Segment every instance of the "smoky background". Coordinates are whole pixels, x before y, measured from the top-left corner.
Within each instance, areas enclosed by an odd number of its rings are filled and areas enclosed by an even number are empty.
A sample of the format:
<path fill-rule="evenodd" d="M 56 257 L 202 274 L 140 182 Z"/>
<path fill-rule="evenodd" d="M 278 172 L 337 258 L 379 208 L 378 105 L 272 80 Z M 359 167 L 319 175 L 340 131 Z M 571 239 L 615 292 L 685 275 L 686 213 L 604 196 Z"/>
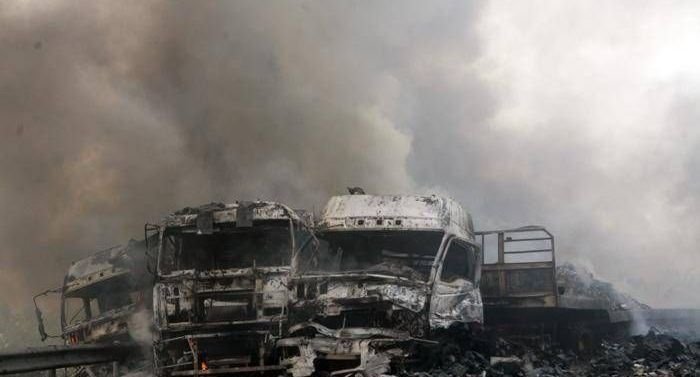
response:
<path fill-rule="evenodd" d="M 478 229 L 536 224 L 547 226 L 557 236 L 557 259 L 577 262 L 648 304 L 667 307 L 698 306 L 698 253 L 700 112 L 697 108 L 700 56 L 692 45 L 700 35 L 698 4 L 680 1 L 674 6 L 626 1 L 609 4 L 545 1 L 515 4 L 496 1 L 378 1 L 370 3 L 305 1 L 293 2 L 50 2 L 0 2 L 0 208 L 0 310 L 6 319 L 0 326 L 0 348 L 35 339 L 31 302 L 33 293 L 60 285 L 69 263 L 94 251 L 142 237 L 143 225 L 179 208 L 214 201 L 276 199 L 297 208 L 319 209 L 330 194 L 344 193 L 347 186 L 360 186 L 370 193 L 437 193 L 452 196 L 472 211 Z"/>

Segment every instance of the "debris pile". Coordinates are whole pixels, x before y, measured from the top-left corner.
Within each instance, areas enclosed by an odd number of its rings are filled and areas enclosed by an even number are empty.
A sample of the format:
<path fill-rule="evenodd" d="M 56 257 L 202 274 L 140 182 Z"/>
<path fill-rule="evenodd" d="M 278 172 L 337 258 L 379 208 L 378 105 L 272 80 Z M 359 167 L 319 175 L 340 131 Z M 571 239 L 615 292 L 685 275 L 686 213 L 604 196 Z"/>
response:
<path fill-rule="evenodd" d="M 610 376 L 614 375 L 635 376 L 700 376 L 700 342 L 685 344 L 672 336 L 651 332 L 644 336 L 634 336 L 624 342 L 618 343 L 603 342 L 597 356 L 590 360 L 585 375 L 594 376 Z"/>
<path fill-rule="evenodd" d="M 480 376 L 536 376 L 540 377 L 561 376 L 700 376 L 700 342 L 685 344 L 672 336 L 650 332 L 646 335 L 630 337 L 618 343 L 603 341 L 594 355 L 588 358 L 552 346 L 540 347 L 529 347 L 502 339 L 498 339 L 491 354 L 469 350 L 458 356 L 442 357 L 441 364 L 426 371 L 407 373 L 409 377 L 457 377 Z"/>
<path fill-rule="evenodd" d="M 440 363 L 425 371 L 406 373 L 411 377 L 457 377 L 480 376 L 551 376 L 572 375 L 570 371 L 571 366 L 577 358 L 571 351 L 566 351 L 554 346 L 546 346 L 532 347 L 521 343 L 499 338 L 492 344 L 487 345 L 488 350 L 480 350 L 468 349 L 459 354 L 454 353 L 452 349 L 448 347 L 443 348 Z"/>
<path fill-rule="evenodd" d="M 647 305 L 641 303 L 629 295 L 616 290 L 611 283 L 599 280 L 594 277 L 593 273 L 580 266 L 569 263 L 565 263 L 556 267 L 556 274 L 557 284 L 563 292 L 559 293 L 563 295 L 577 296 L 600 300 L 606 303 L 609 308 L 614 309 L 650 309 Z"/>

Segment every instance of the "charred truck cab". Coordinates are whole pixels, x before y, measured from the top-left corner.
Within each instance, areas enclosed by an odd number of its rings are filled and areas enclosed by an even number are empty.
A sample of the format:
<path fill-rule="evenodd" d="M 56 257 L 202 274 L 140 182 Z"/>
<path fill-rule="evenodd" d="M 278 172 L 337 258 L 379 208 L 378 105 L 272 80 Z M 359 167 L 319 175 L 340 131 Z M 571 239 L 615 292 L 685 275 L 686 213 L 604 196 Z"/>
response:
<path fill-rule="evenodd" d="M 126 247 L 116 247 L 98 252 L 71 264 L 61 289 L 61 336 L 67 345 L 104 344 L 118 343 L 134 347 L 124 362 L 88 365 L 72 369 L 72 375 L 81 377 L 112 376 L 147 370 L 149 366 L 150 335 L 152 298 L 152 277 L 146 269 L 146 242 L 131 240 Z M 43 340 L 48 336 L 45 332 L 39 308 L 37 307 L 40 331 Z"/>
<path fill-rule="evenodd" d="M 61 300 L 61 322 L 62 336 L 68 344 L 127 342 L 134 341 L 133 336 L 143 331 L 148 332 L 151 301 L 151 279 L 145 268 L 145 241 L 132 241 L 125 247 L 117 247 L 102 251 L 73 263 L 64 279 Z"/>
<path fill-rule="evenodd" d="M 154 344 L 155 370 L 158 375 L 176 376 L 206 374 L 255 373 L 279 370 L 274 353 L 274 341 L 282 336 L 286 326 L 288 295 L 288 280 L 291 258 L 296 249 L 309 243 L 314 238 L 306 221 L 290 208 L 278 203 L 258 201 L 229 204 L 213 204 L 195 208 L 186 208 L 167 217 L 160 228 L 161 240 L 158 255 L 157 278 L 154 287 L 154 320 L 156 331 Z"/>
<path fill-rule="evenodd" d="M 290 327 L 289 336 L 278 342 L 283 364 L 294 377 L 308 376 L 315 372 L 326 372 L 336 375 L 361 373 L 368 377 L 387 373 L 401 361 L 414 356 L 415 348 L 433 342 L 442 330 L 468 327 L 482 322 L 483 310 L 479 287 L 481 258 L 479 246 L 475 242 L 471 217 L 456 201 L 438 196 L 395 196 L 347 195 L 330 198 L 316 227 L 319 247 L 302 249 L 294 258 L 291 285 Z"/>

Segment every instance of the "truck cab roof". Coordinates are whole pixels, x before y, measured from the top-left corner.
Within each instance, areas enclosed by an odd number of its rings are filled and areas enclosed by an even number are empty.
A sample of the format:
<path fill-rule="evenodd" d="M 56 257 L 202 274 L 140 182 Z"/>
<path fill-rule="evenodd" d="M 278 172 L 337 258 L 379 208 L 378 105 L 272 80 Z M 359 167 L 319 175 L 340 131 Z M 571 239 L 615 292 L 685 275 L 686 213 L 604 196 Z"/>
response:
<path fill-rule="evenodd" d="M 434 195 L 342 195 L 331 197 L 328 201 L 318 225 L 319 231 L 376 230 L 402 230 L 406 231 L 429 230 L 443 231 L 474 240 L 474 233 L 471 215 L 457 202 L 450 198 Z"/>
<path fill-rule="evenodd" d="M 237 226 L 250 226 L 252 221 L 275 220 L 288 220 L 303 221 L 295 211 L 280 203 L 271 201 L 255 201 L 251 202 L 239 201 L 230 204 L 216 203 L 207 204 L 197 207 L 186 207 L 166 217 L 163 222 L 164 227 L 185 227 L 201 225 L 201 220 L 205 217 L 209 218 L 211 223 L 233 223 Z"/>
<path fill-rule="evenodd" d="M 132 240 L 125 246 L 119 246 L 97 252 L 87 257 L 72 263 L 65 277 L 64 293 L 67 297 L 80 296 L 84 294 L 88 294 L 92 290 L 99 290 L 98 286 L 100 286 L 104 283 L 121 277 L 128 280 L 134 280 L 134 277 L 128 277 L 137 272 L 144 273 L 139 266 L 143 264 L 143 247 L 142 242 Z"/>

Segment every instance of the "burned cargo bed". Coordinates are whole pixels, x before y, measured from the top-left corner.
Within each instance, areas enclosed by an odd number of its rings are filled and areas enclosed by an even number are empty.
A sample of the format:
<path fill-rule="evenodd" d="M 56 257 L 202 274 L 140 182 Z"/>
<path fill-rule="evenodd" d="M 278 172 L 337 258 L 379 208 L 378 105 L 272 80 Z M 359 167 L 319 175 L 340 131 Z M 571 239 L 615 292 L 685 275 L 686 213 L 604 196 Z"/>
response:
<path fill-rule="evenodd" d="M 626 331 L 633 318 L 633 310 L 643 309 L 642 305 L 623 295 L 616 293 L 608 283 L 597 282 L 601 287 L 585 287 L 573 266 L 569 264 L 556 266 L 554 237 L 546 228 L 538 226 L 528 226 L 522 228 L 476 232 L 477 240 L 484 250 L 483 257 L 481 289 L 484 305 L 485 324 L 491 329 L 527 337 L 535 334 L 580 348 L 587 347 L 596 337 L 596 332 L 613 332 Z M 576 344 L 571 344 L 572 338 L 576 338 Z M 582 338 L 584 344 L 578 344 Z M 592 275 L 586 279 L 592 280 Z"/>

